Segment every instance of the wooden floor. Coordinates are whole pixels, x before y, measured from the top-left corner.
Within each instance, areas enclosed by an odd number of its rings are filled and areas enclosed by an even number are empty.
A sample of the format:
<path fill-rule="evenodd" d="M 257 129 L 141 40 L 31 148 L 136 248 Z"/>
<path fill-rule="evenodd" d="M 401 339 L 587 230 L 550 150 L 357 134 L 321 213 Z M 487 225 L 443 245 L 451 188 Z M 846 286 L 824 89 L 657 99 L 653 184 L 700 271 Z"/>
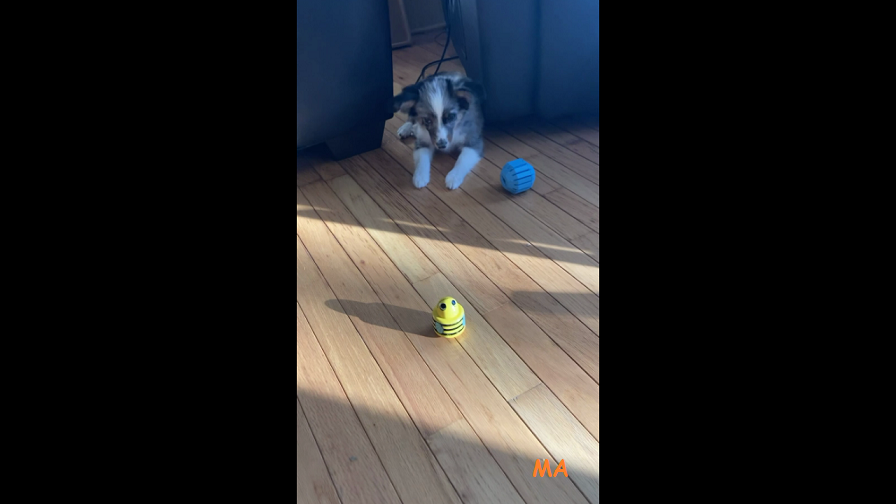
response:
<path fill-rule="evenodd" d="M 388 123 L 382 148 L 338 163 L 316 150 L 299 153 L 297 175 L 297 503 L 423 503 L 599 503 L 599 129 L 590 120 L 530 121 L 488 130 L 485 158 L 457 191 L 445 190 L 444 179 L 455 160 L 437 154 L 429 187 L 420 191 L 412 186 L 412 141 L 401 142 L 395 132 L 402 122 L 398 116 Z M 423 65 L 440 57 L 442 48 L 431 34 L 411 47 L 393 51 L 395 89 L 414 82 Z M 455 340 L 434 337 L 430 312 L 439 298 L 453 295 L 467 310 L 467 331 Z M 510 196 L 500 187 L 500 169 L 506 162 L 522 156 L 539 170 L 536 187 L 521 196 Z M 536 459 L 549 459 L 552 471 L 563 459 L 569 477 L 532 477 Z M 462 71 L 454 61 L 442 67 Z"/>

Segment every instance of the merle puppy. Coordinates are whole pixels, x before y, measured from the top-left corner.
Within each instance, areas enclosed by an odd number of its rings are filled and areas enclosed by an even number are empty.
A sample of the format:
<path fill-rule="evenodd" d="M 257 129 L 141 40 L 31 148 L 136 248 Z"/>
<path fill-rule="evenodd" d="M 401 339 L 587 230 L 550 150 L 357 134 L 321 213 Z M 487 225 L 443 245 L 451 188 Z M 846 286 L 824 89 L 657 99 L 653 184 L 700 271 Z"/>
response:
<path fill-rule="evenodd" d="M 436 149 L 443 152 L 461 151 L 455 166 L 446 177 L 446 186 L 451 190 L 459 188 L 465 177 L 476 165 L 482 157 L 483 146 L 482 131 L 484 123 L 481 106 L 485 94 L 482 86 L 458 73 L 441 73 L 429 77 L 417 84 L 404 88 L 400 94 L 394 98 L 394 110 L 406 113 L 409 119 L 398 131 L 400 138 L 416 137 L 416 144 L 414 154 L 415 165 L 414 184 L 417 188 L 423 188 L 429 183 L 432 157 Z"/>

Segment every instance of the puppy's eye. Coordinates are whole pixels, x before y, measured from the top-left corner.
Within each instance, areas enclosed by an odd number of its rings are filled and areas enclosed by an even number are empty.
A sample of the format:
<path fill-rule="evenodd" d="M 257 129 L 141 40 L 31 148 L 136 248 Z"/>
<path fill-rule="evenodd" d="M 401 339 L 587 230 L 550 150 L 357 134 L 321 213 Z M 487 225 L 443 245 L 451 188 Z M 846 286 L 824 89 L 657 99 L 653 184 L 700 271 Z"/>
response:
<path fill-rule="evenodd" d="M 444 121 L 447 123 L 451 123 L 452 122 L 456 119 L 456 114 L 452 112 L 452 113 L 447 114 Z"/>
<path fill-rule="evenodd" d="M 430 127 L 432 124 L 432 122 L 430 118 L 426 118 L 423 120 L 426 127 Z"/>

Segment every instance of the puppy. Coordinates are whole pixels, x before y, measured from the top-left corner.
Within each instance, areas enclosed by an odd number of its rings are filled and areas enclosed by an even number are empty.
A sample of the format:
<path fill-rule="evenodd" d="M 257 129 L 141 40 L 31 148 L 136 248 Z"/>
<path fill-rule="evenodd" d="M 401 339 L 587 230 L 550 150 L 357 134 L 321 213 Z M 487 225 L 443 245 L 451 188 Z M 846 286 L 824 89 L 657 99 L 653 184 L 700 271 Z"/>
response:
<path fill-rule="evenodd" d="M 458 73 L 441 73 L 429 77 L 417 84 L 404 88 L 400 94 L 393 99 L 394 111 L 407 113 L 408 120 L 397 132 L 402 139 L 413 135 L 417 140 L 414 153 L 415 169 L 413 180 L 414 186 L 421 189 L 429 183 L 432 157 L 436 149 L 443 152 L 461 151 L 456 164 L 446 177 L 446 188 L 453 190 L 460 187 L 465 177 L 481 159 L 483 150 L 482 130 L 484 122 L 481 107 L 485 92 L 482 86 Z"/>

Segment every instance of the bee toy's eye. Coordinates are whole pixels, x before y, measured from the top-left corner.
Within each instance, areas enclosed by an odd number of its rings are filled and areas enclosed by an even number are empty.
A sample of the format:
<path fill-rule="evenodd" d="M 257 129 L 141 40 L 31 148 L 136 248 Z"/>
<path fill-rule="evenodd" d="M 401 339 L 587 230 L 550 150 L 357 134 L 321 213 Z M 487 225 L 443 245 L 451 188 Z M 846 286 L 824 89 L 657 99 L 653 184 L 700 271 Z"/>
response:
<path fill-rule="evenodd" d="M 452 300 L 452 305 L 456 305 L 456 301 L 454 300 Z"/>
<path fill-rule="evenodd" d="M 440 304 L 442 305 L 440 306 L 442 310 L 445 310 L 447 308 L 446 304 L 442 303 L 444 304 Z"/>

